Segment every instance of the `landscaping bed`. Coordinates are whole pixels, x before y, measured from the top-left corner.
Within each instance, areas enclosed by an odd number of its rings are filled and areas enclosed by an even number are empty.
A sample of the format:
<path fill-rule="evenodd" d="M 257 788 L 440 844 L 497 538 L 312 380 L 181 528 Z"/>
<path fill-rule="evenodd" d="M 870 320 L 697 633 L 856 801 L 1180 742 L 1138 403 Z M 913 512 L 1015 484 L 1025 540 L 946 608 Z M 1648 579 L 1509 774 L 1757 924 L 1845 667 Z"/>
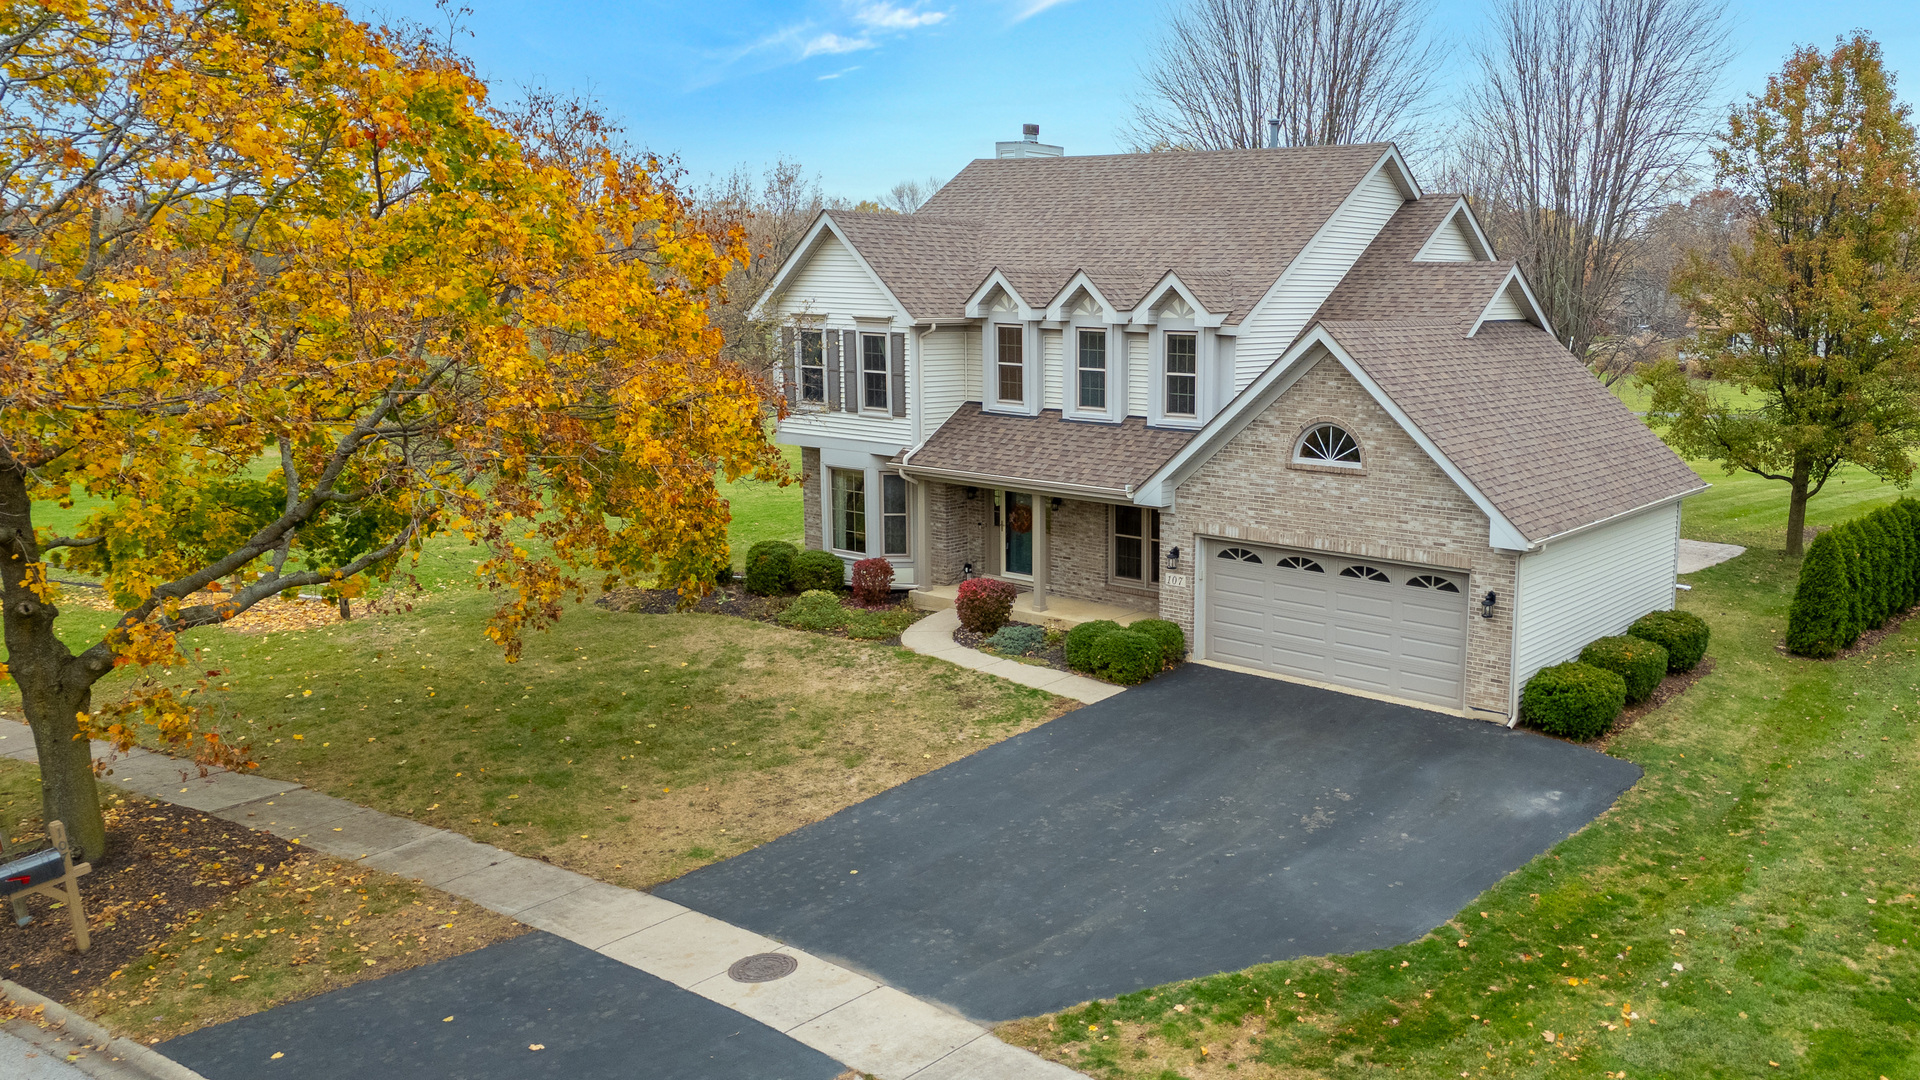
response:
<path fill-rule="evenodd" d="M 105 789 L 108 852 L 79 883 L 88 916 L 91 949 L 75 953 L 68 914 L 45 896 L 27 900 L 33 922 L 23 929 L 0 924 L 0 974 L 105 1023 L 120 1035 L 156 1041 L 336 988 L 465 952 L 526 931 L 511 920 L 385 873 L 344 863 L 214 816 Z M 45 847 L 36 767 L 0 759 L 0 828 L 26 849 Z"/>
<path fill-rule="evenodd" d="M 688 610 L 695 612 L 743 618 L 846 639 L 897 645 L 904 629 L 928 614 L 912 606 L 903 592 L 884 605 L 864 607 L 842 600 L 838 626 L 791 618 L 788 612 L 799 598 L 785 595 L 765 596 L 754 594 L 737 585 L 717 586 Z M 634 614 L 678 614 L 681 595 L 674 589 L 621 588 L 603 594 L 595 603 L 610 611 Z"/>
<path fill-rule="evenodd" d="M 1048 631 L 1045 644 L 1038 649 L 1017 653 L 1001 650 L 986 644 L 993 635 L 973 632 L 962 627 L 954 630 L 952 636 L 956 644 L 993 655 L 1076 674 L 1086 674 L 1081 672 L 1074 672 L 1066 663 L 1064 642 L 1065 634 L 1057 631 Z M 1021 626 L 1029 624 L 1009 623 L 1010 626 Z"/>

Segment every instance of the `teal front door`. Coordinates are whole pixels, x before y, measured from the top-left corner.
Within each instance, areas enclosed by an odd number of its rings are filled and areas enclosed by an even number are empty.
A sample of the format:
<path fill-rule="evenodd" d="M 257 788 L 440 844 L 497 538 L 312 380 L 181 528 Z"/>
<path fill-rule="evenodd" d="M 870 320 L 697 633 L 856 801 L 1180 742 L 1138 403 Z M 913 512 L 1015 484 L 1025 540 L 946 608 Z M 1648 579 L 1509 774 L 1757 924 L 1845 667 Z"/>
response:
<path fill-rule="evenodd" d="M 1027 493 L 1005 492 L 1004 499 L 1005 573 L 1031 576 L 1033 569 L 1032 531 L 1034 509 L 1033 496 Z"/>

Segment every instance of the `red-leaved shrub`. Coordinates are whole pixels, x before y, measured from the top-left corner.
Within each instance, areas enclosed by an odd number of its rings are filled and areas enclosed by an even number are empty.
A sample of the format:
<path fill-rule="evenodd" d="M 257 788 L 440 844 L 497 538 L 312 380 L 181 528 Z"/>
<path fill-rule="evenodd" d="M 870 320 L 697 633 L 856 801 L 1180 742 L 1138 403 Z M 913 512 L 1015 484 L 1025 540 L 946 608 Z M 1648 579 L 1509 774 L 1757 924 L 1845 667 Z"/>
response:
<path fill-rule="evenodd" d="M 853 599 L 863 607 L 872 608 L 882 606 L 889 602 L 895 571 L 888 559 L 875 557 L 859 560 L 853 564 L 851 575 L 851 590 Z"/>
<path fill-rule="evenodd" d="M 962 582 L 957 589 L 956 607 L 962 628 L 977 633 L 990 634 L 1008 623 L 1016 594 L 1015 586 L 1007 582 L 985 578 L 973 578 Z"/>

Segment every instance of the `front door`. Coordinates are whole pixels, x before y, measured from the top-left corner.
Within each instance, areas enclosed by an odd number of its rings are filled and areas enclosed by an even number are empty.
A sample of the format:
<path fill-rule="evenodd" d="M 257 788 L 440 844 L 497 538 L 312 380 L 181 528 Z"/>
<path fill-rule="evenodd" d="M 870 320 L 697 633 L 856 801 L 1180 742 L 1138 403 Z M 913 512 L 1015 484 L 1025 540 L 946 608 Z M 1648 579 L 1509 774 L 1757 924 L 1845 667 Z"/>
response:
<path fill-rule="evenodd" d="M 1032 532 L 1034 508 L 1033 495 L 1009 491 L 1003 494 L 1004 516 L 1004 568 L 1006 573 L 1030 576 L 1033 570 Z"/>

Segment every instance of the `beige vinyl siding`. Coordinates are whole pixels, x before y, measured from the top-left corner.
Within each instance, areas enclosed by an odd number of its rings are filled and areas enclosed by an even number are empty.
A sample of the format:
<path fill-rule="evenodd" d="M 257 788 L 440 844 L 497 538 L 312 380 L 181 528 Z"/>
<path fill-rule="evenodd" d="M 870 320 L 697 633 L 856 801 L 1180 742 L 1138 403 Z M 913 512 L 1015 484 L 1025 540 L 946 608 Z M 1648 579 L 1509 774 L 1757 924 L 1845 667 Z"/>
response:
<path fill-rule="evenodd" d="M 1461 214 L 1456 213 L 1442 225 L 1424 246 L 1416 261 L 1466 262 L 1479 261 L 1475 248 L 1468 235 L 1466 226 Z"/>
<path fill-rule="evenodd" d="M 1248 316 L 1237 339 L 1234 393 L 1240 391 L 1282 354 L 1405 200 L 1391 176 L 1382 168 L 1367 178 L 1324 230 L 1283 274 L 1278 286 Z"/>
<path fill-rule="evenodd" d="M 893 318 L 897 313 L 896 307 L 882 287 L 839 240 L 831 232 L 823 234 L 805 265 L 794 274 L 779 301 L 780 314 L 788 316 L 803 314 L 833 318 Z"/>
<path fill-rule="evenodd" d="M 1062 409 L 1063 351 L 1063 331 L 1042 329 L 1040 333 L 1043 386 L 1042 384 L 1042 409 Z"/>
<path fill-rule="evenodd" d="M 1148 416 L 1150 386 L 1150 375 L 1148 357 L 1149 338 L 1144 334 L 1127 334 L 1127 415 L 1138 416 Z"/>
<path fill-rule="evenodd" d="M 1516 284 L 1509 284 L 1494 300 L 1485 317 L 1489 321 L 1517 321 L 1526 320 L 1529 314 Z"/>
<path fill-rule="evenodd" d="M 1584 646 L 1598 638 L 1622 633 L 1640 615 L 1673 607 L 1681 508 L 1676 504 L 1646 511 L 1551 544 L 1519 560 L 1516 644 L 1518 688 L 1539 668 L 1575 658 Z"/>
<path fill-rule="evenodd" d="M 930 435 L 966 401 L 977 400 L 980 369 L 979 332 L 970 325 L 938 329 L 925 335 L 921 344 L 921 384 L 924 397 L 923 432 Z"/>

